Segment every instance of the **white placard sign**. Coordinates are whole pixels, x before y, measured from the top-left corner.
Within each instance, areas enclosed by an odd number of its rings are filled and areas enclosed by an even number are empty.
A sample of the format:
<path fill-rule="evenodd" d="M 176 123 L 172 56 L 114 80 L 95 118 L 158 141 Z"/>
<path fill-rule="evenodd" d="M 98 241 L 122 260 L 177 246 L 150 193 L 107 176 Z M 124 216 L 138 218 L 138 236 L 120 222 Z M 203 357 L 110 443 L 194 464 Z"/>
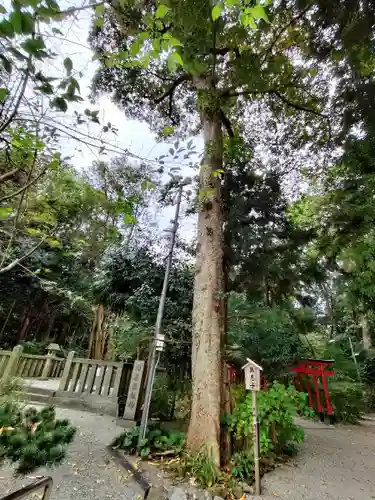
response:
<path fill-rule="evenodd" d="M 247 358 L 248 363 L 241 368 L 244 370 L 245 376 L 245 386 L 247 390 L 254 391 L 260 391 L 261 385 L 261 374 L 262 368 L 258 364 L 251 360 L 252 359 Z"/>

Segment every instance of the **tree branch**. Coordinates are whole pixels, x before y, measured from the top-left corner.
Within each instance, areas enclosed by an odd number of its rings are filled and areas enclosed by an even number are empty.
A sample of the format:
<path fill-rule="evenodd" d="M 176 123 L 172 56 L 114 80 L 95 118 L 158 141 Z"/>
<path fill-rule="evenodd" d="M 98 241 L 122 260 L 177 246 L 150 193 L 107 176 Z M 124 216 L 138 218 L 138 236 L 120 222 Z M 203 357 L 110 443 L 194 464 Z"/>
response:
<path fill-rule="evenodd" d="M 61 15 L 68 15 L 76 13 L 76 12 L 86 10 L 90 8 L 95 8 L 106 4 L 103 0 L 102 2 L 92 3 L 87 5 L 83 5 L 79 7 L 72 7 L 62 11 L 56 11 L 56 14 Z"/>
<path fill-rule="evenodd" d="M 187 74 L 183 74 L 174 81 L 164 94 L 163 94 L 158 98 L 155 101 L 156 104 L 159 104 L 168 97 L 172 96 L 173 97 L 174 92 L 177 87 L 184 82 L 190 80 L 191 76 Z"/>
<path fill-rule="evenodd" d="M 0 124 L 0 133 L 4 131 L 10 124 L 15 117 L 16 115 L 25 91 L 29 76 L 29 70 L 31 61 L 31 57 L 30 56 L 27 67 L 25 71 L 25 74 L 21 88 L 20 93 L 16 102 L 15 106 L 13 110 L 9 116 L 1 126 Z"/>
<path fill-rule="evenodd" d="M 267 48 L 265 53 L 261 61 L 261 64 L 263 64 L 282 34 L 291 26 L 305 15 L 312 6 L 314 4 L 309 4 L 311 5 L 306 6 L 298 15 L 291 19 L 291 21 L 281 28 L 277 33 L 275 37 L 268 48 Z"/>
<path fill-rule="evenodd" d="M 16 259 L 6 266 L 0 269 L 0 274 L 2 274 L 11 270 L 16 266 L 26 259 L 36 251 L 46 240 L 53 232 L 52 233 L 44 236 L 36 245 L 20 258 Z"/>
<path fill-rule="evenodd" d="M 226 98 L 245 96 L 255 94 L 262 94 L 269 93 L 273 91 L 273 89 L 259 90 L 254 90 L 256 89 L 241 91 L 236 91 L 235 88 L 228 88 L 224 90 L 219 94 L 219 98 L 225 97 Z"/>
<path fill-rule="evenodd" d="M 292 102 L 277 90 L 273 90 L 268 93 L 275 94 L 278 98 L 288 105 L 300 111 L 302 111 L 314 114 L 314 115 L 319 116 L 324 118 L 328 118 L 328 116 L 322 113 L 311 108 L 306 107 L 297 103 Z"/>
<path fill-rule="evenodd" d="M 33 179 L 27 183 L 19 189 L 10 194 L 0 198 L 0 203 L 8 200 L 24 192 L 32 185 L 39 180 L 40 177 L 47 171 L 48 167 L 49 166 L 47 166 Z"/>
<path fill-rule="evenodd" d="M 15 176 L 17 172 L 21 170 L 19 167 L 18 168 L 14 168 L 14 169 L 7 172 L 1 175 L 0 176 L 0 183 L 4 182 L 11 178 Z"/>
<path fill-rule="evenodd" d="M 220 110 L 221 119 L 223 124 L 227 131 L 229 137 L 232 138 L 234 137 L 234 133 L 230 121 L 222 110 Z"/>
<path fill-rule="evenodd" d="M 256 90 L 235 91 L 231 91 L 231 89 L 225 89 L 219 97 L 237 97 L 250 95 L 257 94 L 273 94 L 277 96 L 281 100 L 288 105 L 300 111 L 308 112 L 324 118 L 328 118 L 328 116 L 320 112 L 315 110 L 291 101 L 281 93 L 281 91 L 276 89 Z"/>
<path fill-rule="evenodd" d="M 18 222 L 21 214 L 22 205 L 25 197 L 26 191 L 27 190 L 23 189 L 18 204 L 17 209 L 14 220 L 12 232 L 7 245 L 5 252 L 2 257 L 0 265 L 0 269 L 4 264 L 7 258 L 9 252 L 12 246 L 16 234 Z M 26 185 L 30 179 L 34 169 L 36 163 L 37 153 L 37 149 L 34 149 L 33 162 L 30 168 L 26 182 Z"/>

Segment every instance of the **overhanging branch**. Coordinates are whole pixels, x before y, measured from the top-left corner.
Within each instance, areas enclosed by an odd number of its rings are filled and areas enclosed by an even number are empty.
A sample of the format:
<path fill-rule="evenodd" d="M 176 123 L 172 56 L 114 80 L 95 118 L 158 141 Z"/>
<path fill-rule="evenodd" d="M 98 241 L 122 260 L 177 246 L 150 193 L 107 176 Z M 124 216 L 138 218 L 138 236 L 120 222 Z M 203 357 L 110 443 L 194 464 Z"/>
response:
<path fill-rule="evenodd" d="M 307 107 L 295 102 L 291 101 L 280 92 L 277 90 L 273 90 L 269 92 L 277 96 L 281 101 L 297 110 L 310 113 L 323 118 L 328 118 L 328 116 L 312 108 Z"/>
<path fill-rule="evenodd" d="M 275 37 L 272 41 L 270 45 L 266 50 L 262 58 L 261 64 L 263 64 L 267 58 L 268 55 L 272 52 L 273 48 L 283 33 L 291 26 L 305 15 L 311 8 L 313 4 L 311 3 L 312 4 L 306 6 L 298 15 L 294 17 L 285 25 L 277 32 Z"/>
<path fill-rule="evenodd" d="M 168 97 L 172 96 L 172 99 L 176 88 L 184 82 L 189 80 L 190 76 L 187 74 L 182 74 L 181 76 L 177 78 L 165 92 L 161 96 L 156 99 L 155 100 L 155 104 L 159 104 Z"/>
<path fill-rule="evenodd" d="M 300 111 L 311 113 L 317 116 L 324 118 L 328 118 L 326 115 L 314 109 L 295 102 L 289 100 L 280 90 L 276 89 L 255 90 L 251 89 L 252 90 L 237 91 L 229 89 L 225 89 L 220 95 L 220 97 L 229 98 L 234 97 L 247 96 L 259 94 L 272 94 L 278 97 L 282 101 L 289 106 Z"/>
<path fill-rule="evenodd" d="M 0 184 L 12 178 L 21 170 L 20 167 L 17 167 L 1 175 L 0 176 Z"/>
<path fill-rule="evenodd" d="M 47 239 L 47 238 L 51 236 L 56 228 L 57 227 L 55 227 L 52 233 L 46 235 L 42 238 L 41 238 L 39 242 L 21 257 L 16 259 L 6 266 L 1 268 L 0 270 L 0 274 L 3 274 L 11 270 L 33 254 Z"/>

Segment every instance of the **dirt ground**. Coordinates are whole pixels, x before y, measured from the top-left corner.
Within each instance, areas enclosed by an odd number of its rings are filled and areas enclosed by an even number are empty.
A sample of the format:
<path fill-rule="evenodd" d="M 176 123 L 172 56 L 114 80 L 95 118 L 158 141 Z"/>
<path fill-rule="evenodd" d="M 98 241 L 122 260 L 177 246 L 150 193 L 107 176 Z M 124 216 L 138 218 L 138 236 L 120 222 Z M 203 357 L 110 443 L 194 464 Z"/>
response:
<path fill-rule="evenodd" d="M 305 428 L 305 442 L 302 446 L 300 454 L 291 462 L 278 468 L 266 476 L 263 480 L 263 488 L 262 492 L 266 497 L 277 498 L 284 500 L 368 500 L 375 499 L 375 422 L 366 421 L 357 426 L 331 426 L 311 422 L 299 421 L 298 423 Z"/>

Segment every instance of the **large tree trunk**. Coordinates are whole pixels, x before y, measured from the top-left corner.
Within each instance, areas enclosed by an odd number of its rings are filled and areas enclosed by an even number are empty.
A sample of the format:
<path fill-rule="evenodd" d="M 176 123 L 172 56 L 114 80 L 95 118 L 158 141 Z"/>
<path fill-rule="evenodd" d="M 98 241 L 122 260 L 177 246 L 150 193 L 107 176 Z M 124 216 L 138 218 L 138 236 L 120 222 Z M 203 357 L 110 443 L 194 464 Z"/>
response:
<path fill-rule="evenodd" d="M 187 446 L 190 452 L 195 454 L 204 449 L 212 456 L 216 465 L 220 466 L 220 421 L 222 378 L 222 346 L 224 334 L 224 291 L 223 268 L 223 224 L 220 181 L 217 176 L 223 164 L 222 126 L 219 111 L 204 111 L 201 116 L 203 128 L 205 149 L 204 161 L 200 171 L 200 207 L 198 219 L 197 251 L 193 309 L 192 370 L 192 401 L 191 416 L 187 439 Z"/>

